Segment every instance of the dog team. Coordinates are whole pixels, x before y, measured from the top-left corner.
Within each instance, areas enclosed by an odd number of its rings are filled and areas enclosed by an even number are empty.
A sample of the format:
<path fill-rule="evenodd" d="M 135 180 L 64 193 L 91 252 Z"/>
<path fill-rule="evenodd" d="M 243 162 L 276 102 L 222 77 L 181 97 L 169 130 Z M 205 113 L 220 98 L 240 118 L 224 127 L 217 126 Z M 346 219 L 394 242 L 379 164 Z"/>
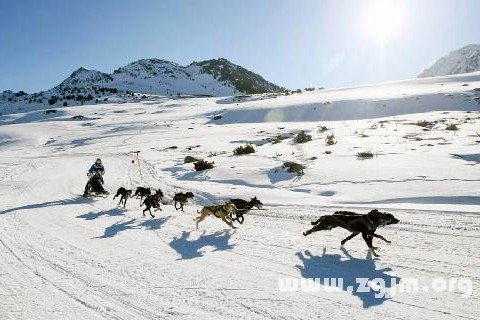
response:
<path fill-rule="evenodd" d="M 198 224 L 210 215 L 220 218 L 232 228 L 236 228 L 233 224 L 234 221 L 238 221 L 241 225 L 244 221 L 244 214 L 246 213 L 255 207 L 259 209 L 263 206 L 263 203 L 255 197 L 248 201 L 241 199 L 230 199 L 227 203 L 220 205 L 206 206 L 199 212 L 199 216 L 195 219 L 197 228 L 198 228 Z M 144 187 L 138 187 L 135 191 L 120 187 L 113 198 L 114 199 L 118 197 L 120 198 L 118 205 L 126 206 L 127 199 L 133 197 L 140 199 L 140 207 L 144 206 L 143 215 L 148 211 L 152 217 L 156 217 L 152 213 L 151 209 L 157 210 L 161 211 L 160 204 L 164 195 L 161 189 L 157 189 L 152 195 L 151 189 Z M 174 195 L 173 199 L 173 203 L 176 210 L 184 211 L 184 206 L 188 201 L 190 199 L 194 198 L 193 192 L 179 192 Z"/>
<path fill-rule="evenodd" d="M 365 242 L 374 255 L 378 256 L 372 243 L 374 237 L 389 243 L 391 242 L 380 235 L 376 234 L 376 229 L 379 227 L 398 223 L 400 221 L 391 214 L 384 213 L 374 209 L 366 214 L 362 214 L 346 211 L 338 211 L 330 215 L 325 215 L 312 222 L 313 227 L 302 234 L 306 236 L 314 232 L 329 230 L 338 227 L 348 230 L 352 233 L 340 242 L 342 246 L 348 241 L 361 233 Z M 231 199 L 226 203 L 218 205 L 206 206 L 196 213 L 200 214 L 194 219 L 197 229 L 200 222 L 211 215 L 222 220 L 229 226 L 235 229 L 233 222 L 236 221 L 243 225 L 245 214 L 254 208 L 260 209 L 263 205 L 260 200 L 255 197 L 249 201 L 241 199 Z M 140 207 L 145 206 L 143 217 L 148 210 L 152 218 L 153 216 L 151 209 L 162 211 L 160 204 L 164 196 L 163 192 L 158 188 L 152 195 L 151 188 L 139 187 L 134 192 L 121 186 L 117 191 L 113 199 L 120 197 L 118 205 L 126 206 L 127 199 L 133 197 L 140 199 Z M 105 170 L 102 164 L 101 159 L 97 159 L 88 172 L 89 180 L 85 189 L 84 197 L 90 194 L 88 193 L 109 194 L 103 188 L 103 176 Z M 184 207 L 188 200 L 195 198 L 192 192 L 181 192 L 175 194 L 173 198 L 173 202 L 175 209 L 184 211 Z"/>
<path fill-rule="evenodd" d="M 338 227 L 344 228 L 352 233 L 340 242 L 342 246 L 348 241 L 361 233 L 365 242 L 374 255 L 378 256 L 372 243 L 374 237 L 382 240 L 388 243 L 392 243 L 380 235 L 376 234 L 376 229 L 381 226 L 395 224 L 399 222 L 392 214 L 384 213 L 375 209 L 366 214 L 362 214 L 346 211 L 338 211 L 331 215 L 326 215 L 322 216 L 317 220 L 312 222 L 313 227 L 302 234 L 306 236 L 314 232 L 328 230 Z M 199 216 L 194 219 L 197 229 L 200 222 L 211 215 L 222 220 L 229 226 L 235 229 L 233 222 L 237 221 L 242 225 L 244 221 L 244 214 L 255 208 L 260 209 L 264 204 L 255 197 L 249 201 L 241 199 L 231 199 L 226 203 L 219 205 L 205 206 L 198 212 Z M 117 190 L 117 192 L 113 199 L 120 197 L 119 205 L 123 204 L 124 208 L 128 198 L 135 197 L 140 200 L 140 207 L 145 206 L 143 216 L 147 210 L 153 218 L 151 208 L 161 211 L 160 203 L 164 195 L 162 191 L 158 189 L 152 194 L 150 188 L 140 187 L 136 189 L 135 193 L 122 187 Z M 193 192 L 181 192 L 175 194 L 173 198 L 173 202 L 175 209 L 184 211 L 184 206 L 188 200 L 194 198 Z"/>

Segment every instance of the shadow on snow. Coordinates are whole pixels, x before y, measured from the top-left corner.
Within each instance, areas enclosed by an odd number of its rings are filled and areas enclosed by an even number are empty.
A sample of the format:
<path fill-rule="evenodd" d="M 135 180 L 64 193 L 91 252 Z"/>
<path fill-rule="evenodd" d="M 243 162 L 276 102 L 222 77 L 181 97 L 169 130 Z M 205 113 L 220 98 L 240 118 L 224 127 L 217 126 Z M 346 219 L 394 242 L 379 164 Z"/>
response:
<path fill-rule="evenodd" d="M 114 237 L 120 233 L 127 230 L 139 229 L 154 230 L 158 230 L 163 226 L 165 222 L 169 220 L 172 217 L 168 217 L 151 219 L 144 221 L 140 224 L 136 223 L 136 219 L 131 219 L 126 221 L 122 220 L 123 221 L 118 221 L 111 225 L 106 228 L 103 235 L 95 238 L 110 238 Z"/>
<path fill-rule="evenodd" d="M 102 216 L 120 216 L 124 214 L 127 210 L 123 208 L 115 208 L 108 210 L 104 211 L 100 211 L 94 212 L 94 211 L 83 214 L 76 217 L 77 218 L 81 218 L 87 220 L 93 220 L 98 218 Z"/>
<path fill-rule="evenodd" d="M 393 275 L 391 268 L 376 269 L 375 261 L 372 257 L 370 250 L 365 259 L 356 258 L 352 256 L 343 248 L 341 248 L 347 259 L 342 259 L 341 254 L 327 254 L 324 248 L 322 256 L 313 256 L 308 250 L 296 253 L 302 265 L 296 265 L 300 272 L 303 278 L 316 279 L 323 285 L 330 285 L 329 281 L 324 279 L 343 279 L 343 285 L 337 285 L 339 289 L 346 291 L 359 298 L 362 302 L 364 308 L 381 305 L 390 298 L 386 295 L 375 296 L 380 292 L 374 289 L 368 290 L 360 290 L 364 285 L 356 279 L 360 278 L 365 278 L 370 280 L 377 279 L 384 283 L 383 289 L 391 288 L 395 286 L 400 282 L 400 278 Z M 360 291 L 368 291 L 366 292 L 358 292 Z"/>
<path fill-rule="evenodd" d="M 62 206 L 66 205 L 79 204 L 91 203 L 95 200 L 91 198 L 77 197 L 72 197 L 74 198 L 59 200 L 43 202 L 43 203 L 32 204 L 16 207 L 7 209 L 3 211 L 0 211 L 0 214 L 6 214 L 12 212 L 23 210 L 39 209 L 42 208 L 57 206 Z"/>
<path fill-rule="evenodd" d="M 205 235 L 205 230 L 198 238 L 193 240 L 189 240 L 190 232 L 183 231 L 181 237 L 176 237 L 171 241 L 169 245 L 181 256 L 180 259 L 190 259 L 202 257 L 205 253 L 201 250 L 206 247 L 214 247 L 214 251 L 223 251 L 232 249 L 234 245 L 229 243 L 230 237 L 231 239 L 231 234 L 229 230 L 224 230 L 222 231 L 218 231 L 209 235 Z"/>

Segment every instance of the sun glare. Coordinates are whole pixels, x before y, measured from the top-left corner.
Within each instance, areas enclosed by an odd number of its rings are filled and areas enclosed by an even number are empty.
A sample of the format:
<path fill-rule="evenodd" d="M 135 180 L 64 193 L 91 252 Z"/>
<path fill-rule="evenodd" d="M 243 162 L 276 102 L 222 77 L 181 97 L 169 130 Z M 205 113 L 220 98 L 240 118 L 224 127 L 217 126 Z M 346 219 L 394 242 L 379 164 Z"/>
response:
<path fill-rule="evenodd" d="M 405 11 L 402 5 L 402 0 L 374 0 L 369 3 L 366 10 L 365 21 L 366 34 L 377 41 L 384 42 L 395 36 L 405 28 Z"/>

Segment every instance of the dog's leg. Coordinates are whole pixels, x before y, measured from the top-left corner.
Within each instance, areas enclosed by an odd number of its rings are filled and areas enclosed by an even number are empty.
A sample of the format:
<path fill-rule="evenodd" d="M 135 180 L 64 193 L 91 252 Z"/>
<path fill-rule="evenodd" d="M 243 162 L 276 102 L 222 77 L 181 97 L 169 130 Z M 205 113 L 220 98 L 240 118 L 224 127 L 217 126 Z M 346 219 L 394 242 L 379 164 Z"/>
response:
<path fill-rule="evenodd" d="M 379 257 L 380 255 L 376 253 L 375 249 L 373 247 L 371 248 L 370 249 L 372 253 L 375 257 Z"/>
<path fill-rule="evenodd" d="M 353 233 L 341 241 L 341 245 L 343 246 L 346 242 L 350 240 L 359 234 L 360 233 Z"/>
<path fill-rule="evenodd" d="M 196 226 L 197 230 L 198 228 L 199 223 L 205 219 L 209 214 L 208 213 L 200 212 L 200 216 L 196 218 Z"/>
<path fill-rule="evenodd" d="M 236 229 L 236 228 L 232 223 L 232 222 L 227 220 L 226 216 L 223 216 L 222 219 L 225 223 L 231 227 L 231 228 Z"/>
<path fill-rule="evenodd" d="M 322 230 L 322 227 L 324 227 L 320 224 L 318 224 L 316 225 L 312 228 L 304 232 L 303 233 L 304 236 L 306 236 L 314 232 Z"/>
<path fill-rule="evenodd" d="M 362 232 L 362 236 L 364 240 L 374 256 L 376 257 L 380 256 L 375 252 L 375 249 L 372 244 L 373 237 L 365 232 Z"/>
<path fill-rule="evenodd" d="M 372 241 L 373 243 L 373 236 L 374 232 L 372 231 L 368 232 L 367 235 L 369 240 L 370 246 L 373 249 L 378 249 L 378 247 L 373 246 Z"/>
<path fill-rule="evenodd" d="M 86 182 L 88 183 L 86 184 L 83 196 L 86 197 L 88 196 L 90 189 L 90 182 Z"/>
<path fill-rule="evenodd" d="M 175 200 L 174 202 L 174 206 L 175 210 L 178 210 L 177 206 L 177 202 Z"/>
<path fill-rule="evenodd" d="M 155 217 L 152 213 L 151 211 L 151 207 L 150 206 L 148 210 L 152 218 Z"/>
<path fill-rule="evenodd" d="M 315 228 L 312 228 L 308 230 L 302 233 L 304 234 L 302 235 L 306 236 L 312 233 L 312 231 L 313 233 Z"/>
<path fill-rule="evenodd" d="M 234 219 L 231 215 L 231 217 L 233 221 L 237 221 L 241 224 L 243 224 L 244 220 L 243 214 L 244 216 L 244 214 L 245 213 L 239 210 L 238 209 L 235 213 L 235 217 Z"/>
<path fill-rule="evenodd" d="M 382 236 L 374 233 L 370 235 L 372 235 L 372 236 L 380 239 L 384 241 L 385 241 L 385 242 L 390 244 L 392 242 L 388 240 Z"/>
<path fill-rule="evenodd" d="M 180 207 L 182 212 L 184 212 L 184 204 L 182 203 L 180 203 Z"/>
<path fill-rule="evenodd" d="M 234 221 L 230 215 L 228 213 L 226 216 L 225 214 L 225 219 L 226 219 L 232 223 Z"/>

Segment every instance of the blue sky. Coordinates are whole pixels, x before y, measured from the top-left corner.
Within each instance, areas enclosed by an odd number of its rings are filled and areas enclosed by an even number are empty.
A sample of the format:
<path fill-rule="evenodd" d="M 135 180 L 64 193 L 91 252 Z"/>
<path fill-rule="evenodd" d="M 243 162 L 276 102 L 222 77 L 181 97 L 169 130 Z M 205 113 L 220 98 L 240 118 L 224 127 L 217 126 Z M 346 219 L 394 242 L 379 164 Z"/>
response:
<path fill-rule="evenodd" d="M 272 0 L 239 1 L 221 0 L 174 0 L 170 1 L 150 0 L 82 1 L 78 0 L 12 1 L 2 1 L 0 13 L 0 91 L 7 89 L 33 91 L 49 89 L 60 82 L 80 66 L 110 73 L 115 69 L 137 59 L 156 57 L 174 61 L 184 65 L 205 59 L 223 57 L 262 75 L 268 80 L 291 89 L 315 86 L 336 87 L 414 77 L 440 57 L 467 44 L 480 43 L 480 0 L 397 0 L 322 0 L 298 0 L 294 1 Z M 381 39 L 367 27 L 375 1 L 390 1 L 375 26 L 382 31 L 389 30 Z M 392 28 L 391 21 L 400 12 L 403 19 Z"/>

